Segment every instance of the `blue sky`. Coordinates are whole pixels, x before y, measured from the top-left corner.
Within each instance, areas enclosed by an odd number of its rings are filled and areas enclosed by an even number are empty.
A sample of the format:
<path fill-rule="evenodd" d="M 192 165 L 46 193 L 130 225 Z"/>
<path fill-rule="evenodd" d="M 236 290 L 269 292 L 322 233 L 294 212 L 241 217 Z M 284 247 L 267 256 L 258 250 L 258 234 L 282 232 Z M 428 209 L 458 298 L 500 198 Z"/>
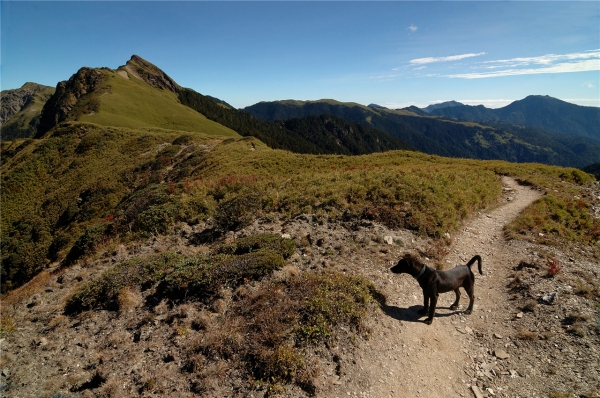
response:
<path fill-rule="evenodd" d="M 375 103 L 392 108 L 416 105 L 421 107 L 447 100 L 498 107 L 531 95 L 548 95 L 580 105 L 600 106 L 600 1 L 564 2 L 246 2 L 121 2 L 68 1 L 61 2 L 1 1 L 1 90 L 16 88 L 28 81 L 55 86 L 57 82 L 67 79 L 82 66 L 116 68 L 136 54 L 157 65 L 181 85 L 224 100 L 237 107 L 243 107 L 262 101 L 289 99 L 310 100 L 329 98 L 366 104 Z"/>

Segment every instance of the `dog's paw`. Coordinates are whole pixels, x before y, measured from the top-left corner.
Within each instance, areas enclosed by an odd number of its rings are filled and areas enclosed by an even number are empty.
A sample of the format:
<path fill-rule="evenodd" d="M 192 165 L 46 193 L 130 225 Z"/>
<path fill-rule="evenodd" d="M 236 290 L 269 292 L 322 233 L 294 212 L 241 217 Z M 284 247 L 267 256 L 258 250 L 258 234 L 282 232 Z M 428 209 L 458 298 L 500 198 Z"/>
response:
<path fill-rule="evenodd" d="M 424 321 L 427 325 L 431 325 L 433 320 L 434 319 L 428 318 Z"/>
<path fill-rule="evenodd" d="M 426 314 L 428 313 L 428 309 L 427 308 L 423 308 L 419 310 L 418 309 L 418 313 L 421 315 Z"/>
<path fill-rule="evenodd" d="M 465 314 L 470 315 L 472 312 L 472 310 L 468 309 L 464 311 Z"/>
<path fill-rule="evenodd" d="M 458 305 L 453 305 L 449 307 L 451 309 L 449 310 L 454 310 L 458 309 Z"/>

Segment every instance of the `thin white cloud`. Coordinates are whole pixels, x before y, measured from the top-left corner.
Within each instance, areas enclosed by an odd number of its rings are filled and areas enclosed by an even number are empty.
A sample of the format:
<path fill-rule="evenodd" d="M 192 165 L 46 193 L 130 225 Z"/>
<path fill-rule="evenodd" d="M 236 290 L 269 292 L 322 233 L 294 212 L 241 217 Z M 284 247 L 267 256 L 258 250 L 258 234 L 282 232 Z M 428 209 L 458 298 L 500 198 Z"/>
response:
<path fill-rule="evenodd" d="M 583 52 L 564 54 L 550 54 L 534 57 L 522 57 L 503 60 L 487 61 L 481 62 L 485 64 L 491 64 L 517 66 L 527 66 L 533 64 L 546 65 L 550 65 L 558 61 L 564 61 L 588 59 L 596 59 L 600 58 L 600 49 L 596 50 L 592 50 Z"/>
<path fill-rule="evenodd" d="M 418 27 L 413 24 L 410 25 L 410 26 L 405 29 L 409 30 L 412 33 L 416 32 L 418 29 Z"/>
<path fill-rule="evenodd" d="M 515 101 L 516 100 L 498 99 L 473 100 L 464 99 L 456 101 L 465 105 L 469 105 L 474 106 L 479 105 L 483 105 L 488 108 L 498 108 L 506 106 Z"/>
<path fill-rule="evenodd" d="M 401 75 L 395 74 L 390 74 L 388 75 L 370 76 L 369 79 L 388 79 L 396 77 Z"/>
<path fill-rule="evenodd" d="M 600 98 L 577 98 L 573 99 L 563 99 L 564 101 L 572 103 L 583 106 L 589 106 L 600 107 Z"/>
<path fill-rule="evenodd" d="M 419 67 L 413 68 L 413 70 L 419 70 L 424 69 L 427 67 L 425 66 L 421 66 Z"/>
<path fill-rule="evenodd" d="M 457 55 L 441 57 L 429 57 L 410 60 L 409 63 L 413 65 L 417 65 L 433 63 L 455 61 L 473 57 L 480 56 L 486 54 L 484 51 L 479 53 L 473 53 Z"/>
<path fill-rule="evenodd" d="M 589 81 L 584 83 L 583 82 L 582 87 L 589 88 L 594 88 L 595 86 L 594 82 L 593 81 Z"/>
<path fill-rule="evenodd" d="M 600 58 L 597 59 L 592 59 L 575 62 L 569 62 L 559 63 L 555 65 L 536 68 L 512 69 L 499 70 L 491 72 L 478 72 L 459 74 L 446 75 L 451 78 L 474 79 L 510 76 L 557 73 L 566 73 L 592 71 L 600 71 Z"/>
<path fill-rule="evenodd" d="M 500 99 L 469 100 L 469 99 L 464 100 L 462 99 L 456 100 L 456 101 L 465 105 L 483 105 L 489 108 L 497 108 L 502 107 L 514 102 L 514 100 Z M 405 108 L 413 105 L 421 108 L 425 108 L 429 105 L 450 101 L 449 99 L 445 100 L 435 100 L 420 102 L 385 102 L 384 104 L 387 108 L 394 109 Z"/>

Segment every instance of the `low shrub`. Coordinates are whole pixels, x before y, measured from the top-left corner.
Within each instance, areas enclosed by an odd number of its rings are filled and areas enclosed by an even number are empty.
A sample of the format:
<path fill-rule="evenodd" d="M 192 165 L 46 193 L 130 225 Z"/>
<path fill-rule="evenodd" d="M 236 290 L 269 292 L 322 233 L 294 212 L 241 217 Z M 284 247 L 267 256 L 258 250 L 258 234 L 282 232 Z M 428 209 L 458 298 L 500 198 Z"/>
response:
<path fill-rule="evenodd" d="M 224 287 L 236 288 L 247 281 L 258 280 L 278 269 L 286 265 L 282 254 L 267 248 L 261 248 L 256 251 L 238 255 L 220 253 L 218 248 L 215 253 L 187 258 L 171 252 L 166 252 L 146 258 L 134 258 L 118 264 L 107 270 L 97 279 L 83 284 L 67 301 L 64 312 L 71 314 L 90 309 L 119 309 L 119 293 L 126 287 L 139 286 L 145 289 L 158 283 L 153 298 L 159 301 L 165 297 L 174 300 L 194 299 L 206 301 L 216 295 Z M 247 237 L 247 242 L 260 242 L 265 240 L 260 238 Z M 281 243 L 283 248 L 289 249 L 289 244 Z"/>
<path fill-rule="evenodd" d="M 189 134 L 185 134 L 178 137 L 174 140 L 173 139 L 172 145 L 184 145 L 190 143 L 193 139 L 193 137 Z"/>
<path fill-rule="evenodd" d="M 85 232 L 77 239 L 67 255 L 65 259 L 65 264 L 70 265 L 85 255 L 90 254 L 95 248 L 98 245 L 103 241 L 105 237 L 110 231 L 112 227 L 112 223 L 108 222 L 95 224 L 85 230 Z"/>
<path fill-rule="evenodd" d="M 558 260 L 555 258 L 547 258 L 547 262 L 548 266 L 547 272 L 548 276 L 549 276 L 553 277 L 559 273 L 562 269 L 558 264 Z"/>
<path fill-rule="evenodd" d="M 228 312 L 228 317 L 218 318 L 213 326 L 205 330 L 203 335 L 188 347 L 188 371 L 198 371 L 209 367 L 212 362 L 225 359 L 238 366 L 247 376 L 252 386 L 274 392 L 288 383 L 294 383 L 310 393 L 315 393 L 313 381 L 319 371 L 314 359 L 306 355 L 308 347 L 336 337 L 341 339 L 366 331 L 364 320 L 369 312 L 376 305 L 373 286 L 365 278 L 332 272 L 323 274 L 303 273 L 293 275 L 284 282 L 268 282 L 252 293 L 239 295 Z"/>
<path fill-rule="evenodd" d="M 171 252 L 167 252 L 152 256 L 146 259 L 136 258 L 122 262 L 107 270 L 97 279 L 86 283 L 67 299 L 65 307 L 65 313 L 72 314 L 91 309 L 118 309 L 118 297 L 123 288 L 130 286 L 152 284 L 164 278 L 172 268 L 173 264 L 184 259 L 179 255 Z"/>
<path fill-rule="evenodd" d="M 174 271 L 167 276 L 157 289 L 157 295 L 169 297 L 174 300 L 179 300 L 193 298 L 205 300 L 214 296 L 224 287 L 235 288 L 250 280 L 257 280 L 271 273 L 275 270 L 282 268 L 285 263 L 283 257 L 275 251 L 267 249 L 261 249 L 257 251 L 236 256 L 219 255 L 197 256 L 179 263 L 175 267 Z"/>
<path fill-rule="evenodd" d="M 225 199 L 220 202 L 219 203 L 216 210 L 215 219 L 217 229 L 224 232 L 240 229 L 251 224 L 256 217 L 256 214 L 261 207 L 258 195 L 254 192 L 249 194 L 236 196 L 230 199 Z"/>
<path fill-rule="evenodd" d="M 362 321 L 366 315 L 370 304 L 375 304 L 371 291 L 372 287 L 371 283 L 363 277 L 355 276 L 349 276 L 339 273 L 332 272 L 318 275 L 310 273 L 304 274 L 299 278 L 291 280 L 289 290 L 291 296 L 299 300 L 305 297 L 301 311 L 301 320 L 296 332 L 300 340 L 317 341 L 328 338 L 332 335 L 334 327 L 345 324 L 360 332 L 364 331 Z"/>
<path fill-rule="evenodd" d="M 239 255 L 263 249 L 269 249 L 275 251 L 287 259 L 288 257 L 292 255 L 295 249 L 295 242 L 291 239 L 285 239 L 278 235 L 264 233 L 266 234 L 258 234 L 238 239 L 233 244 L 225 245 L 219 248 L 219 252 L 226 254 L 232 254 Z"/>

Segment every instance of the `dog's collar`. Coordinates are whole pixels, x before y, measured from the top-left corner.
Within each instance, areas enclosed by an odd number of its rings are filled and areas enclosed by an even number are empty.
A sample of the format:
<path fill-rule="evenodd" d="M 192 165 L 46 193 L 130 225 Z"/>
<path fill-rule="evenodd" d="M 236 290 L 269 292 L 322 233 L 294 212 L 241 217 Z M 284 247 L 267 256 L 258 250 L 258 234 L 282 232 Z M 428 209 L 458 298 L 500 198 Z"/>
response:
<path fill-rule="evenodd" d="M 415 277 L 415 279 L 419 279 L 425 272 L 427 267 L 425 266 L 427 265 L 423 265 L 423 267 L 419 274 Z"/>

